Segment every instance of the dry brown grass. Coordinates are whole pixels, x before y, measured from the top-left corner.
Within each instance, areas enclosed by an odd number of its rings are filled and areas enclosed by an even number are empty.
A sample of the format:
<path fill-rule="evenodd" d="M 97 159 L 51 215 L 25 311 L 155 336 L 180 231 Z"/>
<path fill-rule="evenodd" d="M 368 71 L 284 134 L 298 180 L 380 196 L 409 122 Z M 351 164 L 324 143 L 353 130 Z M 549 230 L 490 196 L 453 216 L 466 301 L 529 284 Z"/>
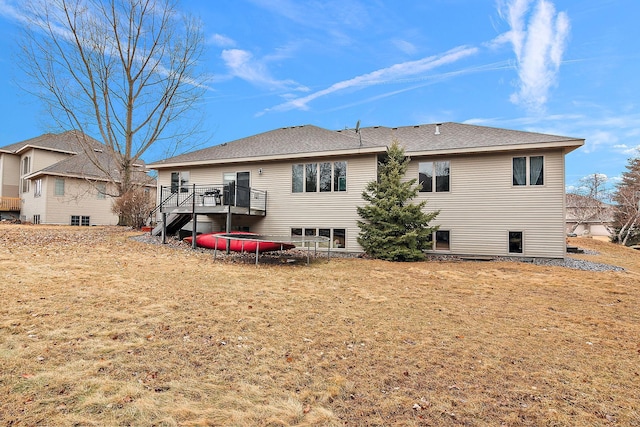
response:
<path fill-rule="evenodd" d="M 509 262 L 432 262 L 405 264 L 356 259 L 318 260 L 309 266 L 233 264 L 213 260 L 211 255 L 140 243 L 128 239 L 133 233 L 113 228 L 84 228 L 2 225 L 0 229 L 0 419 L 6 425 L 108 425 L 249 426 L 386 425 L 551 426 L 640 425 L 640 252 L 593 240 L 575 239 L 571 243 L 600 251 L 602 255 L 580 255 L 587 260 L 624 266 L 626 272 L 589 272 Z"/>

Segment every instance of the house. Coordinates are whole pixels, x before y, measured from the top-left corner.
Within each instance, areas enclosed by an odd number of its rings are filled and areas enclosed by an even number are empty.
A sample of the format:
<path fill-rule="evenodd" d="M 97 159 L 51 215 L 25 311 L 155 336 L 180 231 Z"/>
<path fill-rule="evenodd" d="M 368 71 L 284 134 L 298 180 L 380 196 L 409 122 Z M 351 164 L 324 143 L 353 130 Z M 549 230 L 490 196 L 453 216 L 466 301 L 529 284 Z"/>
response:
<path fill-rule="evenodd" d="M 393 140 L 397 140 L 411 159 L 406 178 L 418 178 L 422 188 L 416 201 L 427 200 L 426 210 L 440 210 L 434 224 L 440 228 L 433 236 L 433 252 L 445 254 L 563 258 L 565 254 L 565 155 L 584 144 L 583 139 L 455 123 L 444 123 L 391 128 L 379 126 L 333 131 L 310 125 L 282 128 L 152 163 L 149 167 L 158 171 L 159 218 L 161 227 L 170 233 L 183 226 L 199 232 L 225 230 L 231 216 L 231 229 L 241 229 L 274 236 L 325 236 L 335 250 L 359 251 L 356 207 L 365 203 L 361 196 L 367 183 L 377 179 L 377 164 Z"/>
<path fill-rule="evenodd" d="M 600 201 L 590 197 L 577 194 L 566 194 L 566 232 L 570 234 L 573 233 L 579 236 L 586 236 L 606 238 L 610 238 L 614 217 L 615 210 L 614 206 Z"/>
<path fill-rule="evenodd" d="M 68 131 L 57 134 L 48 134 L 9 145 L 0 148 L 0 209 L 5 217 L 13 217 L 36 224 L 97 225 L 116 225 L 119 217 L 112 212 L 112 199 L 107 195 L 114 194 L 115 184 L 91 161 L 90 156 L 108 170 L 112 158 L 106 154 L 107 146 L 77 131 Z M 150 181 L 148 188 L 155 198 L 155 182 Z M 91 151 L 85 150 L 79 142 L 80 137 L 86 142 Z M 138 178 L 147 177 L 142 166 Z"/>

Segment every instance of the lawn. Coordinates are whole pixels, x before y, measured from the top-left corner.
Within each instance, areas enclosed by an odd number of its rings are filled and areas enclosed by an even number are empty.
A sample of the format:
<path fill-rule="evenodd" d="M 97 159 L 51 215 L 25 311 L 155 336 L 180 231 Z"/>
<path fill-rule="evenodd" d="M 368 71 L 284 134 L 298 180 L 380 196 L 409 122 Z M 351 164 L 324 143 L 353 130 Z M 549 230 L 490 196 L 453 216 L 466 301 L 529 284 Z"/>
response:
<path fill-rule="evenodd" d="M 625 267 L 623 272 L 594 272 L 513 262 L 449 262 L 393 263 L 361 259 L 318 258 L 309 265 L 228 262 L 201 252 L 132 241 L 136 233 L 118 228 L 0 225 L 0 422 L 12 426 L 50 425 L 279 426 L 545 426 L 640 426 L 640 252 L 591 239 L 571 239 L 572 244 L 598 252 L 575 257 Z"/>

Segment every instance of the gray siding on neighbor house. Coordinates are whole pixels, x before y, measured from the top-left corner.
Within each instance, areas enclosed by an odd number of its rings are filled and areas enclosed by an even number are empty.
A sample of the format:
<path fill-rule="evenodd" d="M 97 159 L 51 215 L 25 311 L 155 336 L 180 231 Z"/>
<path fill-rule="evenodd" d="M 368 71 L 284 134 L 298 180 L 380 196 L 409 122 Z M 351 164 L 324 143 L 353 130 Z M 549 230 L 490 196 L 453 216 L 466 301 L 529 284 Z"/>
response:
<path fill-rule="evenodd" d="M 450 230 L 451 254 L 508 255 L 508 231 L 522 231 L 524 240 L 522 256 L 539 257 L 563 257 L 565 252 L 564 219 L 564 157 L 562 151 L 558 150 L 443 157 L 441 160 L 450 160 L 450 192 L 420 193 L 418 200 L 427 200 L 426 211 L 441 210 L 434 223 L 444 230 Z M 512 186 L 512 157 L 529 155 L 544 156 L 544 186 Z M 418 165 L 420 161 L 440 160 L 440 158 L 413 158 L 406 177 L 418 177 Z"/>

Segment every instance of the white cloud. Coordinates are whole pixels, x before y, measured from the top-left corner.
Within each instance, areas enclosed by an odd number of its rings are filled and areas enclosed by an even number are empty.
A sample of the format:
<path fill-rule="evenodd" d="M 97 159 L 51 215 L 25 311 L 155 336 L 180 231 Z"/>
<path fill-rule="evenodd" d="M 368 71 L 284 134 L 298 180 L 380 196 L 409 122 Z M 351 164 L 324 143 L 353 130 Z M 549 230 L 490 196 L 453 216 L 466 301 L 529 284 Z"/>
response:
<path fill-rule="evenodd" d="M 552 2 L 545 0 L 536 0 L 532 7 L 533 0 L 504 0 L 499 2 L 499 13 L 511 27 L 510 31 L 494 39 L 493 44 L 507 41 L 511 43 L 516 58 L 519 81 L 517 92 L 511 95 L 511 101 L 516 104 L 521 105 L 532 111 L 541 111 L 546 103 L 550 89 L 557 84 L 557 76 L 565 49 L 570 30 L 570 23 L 567 14 L 563 12 L 557 13 Z"/>
<path fill-rule="evenodd" d="M 405 40 L 397 39 L 393 39 L 395 40 L 392 40 L 393 45 L 399 50 L 406 54 L 410 54 L 411 55 L 416 53 L 417 49 L 415 45 Z"/>
<path fill-rule="evenodd" d="M 250 52 L 239 49 L 224 49 L 221 55 L 231 75 L 242 79 L 254 85 L 267 87 L 271 89 L 283 89 L 299 91 L 307 91 L 308 89 L 292 80 L 278 80 L 272 77 L 264 62 L 254 58 Z"/>
<path fill-rule="evenodd" d="M 475 54 L 478 50 L 477 48 L 465 46 L 453 49 L 441 55 L 430 56 L 419 60 L 406 62 L 397 64 L 346 80 L 338 82 L 325 89 L 310 94 L 304 97 L 292 99 L 283 103 L 265 111 L 286 111 L 294 109 L 306 110 L 310 102 L 322 97 L 335 93 L 355 88 L 359 88 L 386 83 L 411 80 L 437 67 L 452 63 L 471 55 Z"/>
<path fill-rule="evenodd" d="M 209 37 L 209 43 L 210 43 L 216 46 L 223 47 L 232 47 L 236 46 L 236 41 L 224 35 L 218 34 L 216 33 Z"/>

